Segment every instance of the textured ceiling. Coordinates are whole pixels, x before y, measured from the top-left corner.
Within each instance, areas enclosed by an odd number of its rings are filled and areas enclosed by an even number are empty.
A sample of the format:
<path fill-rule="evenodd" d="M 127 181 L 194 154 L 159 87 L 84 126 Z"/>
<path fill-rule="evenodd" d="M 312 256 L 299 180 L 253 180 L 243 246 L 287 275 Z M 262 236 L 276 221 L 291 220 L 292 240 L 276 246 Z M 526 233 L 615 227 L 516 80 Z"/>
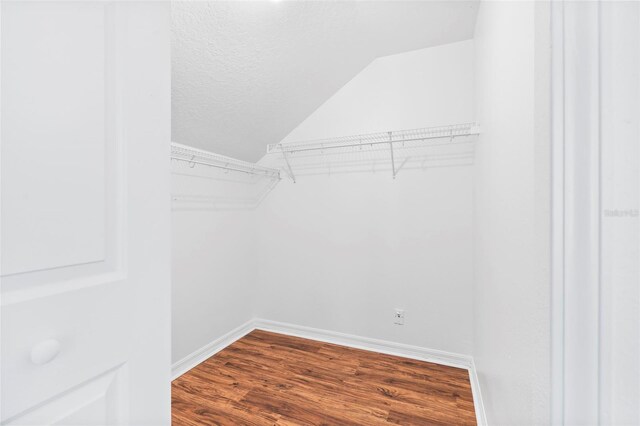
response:
<path fill-rule="evenodd" d="M 340 88 L 377 57 L 472 38 L 478 5 L 477 1 L 353 1 L 345 2 L 323 1 L 257 1 L 173 2 L 172 71 L 172 115 L 173 141 L 201 148 L 248 161 L 256 161 L 264 155 L 267 144 L 277 143 Z"/>

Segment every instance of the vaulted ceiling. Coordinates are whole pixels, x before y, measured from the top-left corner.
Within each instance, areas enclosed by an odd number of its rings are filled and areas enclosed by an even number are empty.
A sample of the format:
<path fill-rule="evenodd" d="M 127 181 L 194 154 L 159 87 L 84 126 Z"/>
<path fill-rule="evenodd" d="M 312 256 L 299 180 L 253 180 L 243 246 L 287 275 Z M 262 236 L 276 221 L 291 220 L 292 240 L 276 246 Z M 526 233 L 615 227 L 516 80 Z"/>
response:
<path fill-rule="evenodd" d="M 172 71 L 172 115 L 173 141 L 253 162 L 262 157 L 268 143 L 277 143 L 334 93 L 377 57 L 473 38 L 478 1 L 211 1 L 173 2 Z"/>

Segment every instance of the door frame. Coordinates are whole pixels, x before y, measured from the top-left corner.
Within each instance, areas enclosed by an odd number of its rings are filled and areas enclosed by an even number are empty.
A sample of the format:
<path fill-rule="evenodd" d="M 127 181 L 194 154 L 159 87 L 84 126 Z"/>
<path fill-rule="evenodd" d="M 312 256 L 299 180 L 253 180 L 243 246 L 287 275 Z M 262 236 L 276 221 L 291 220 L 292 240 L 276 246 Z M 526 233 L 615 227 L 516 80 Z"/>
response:
<path fill-rule="evenodd" d="M 598 424 L 600 417 L 600 399 L 601 363 L 600 359 L 601 279 L 600 265 L 601 245 L 600 84 L 600 2 L 567 2 L 561 0 L 551 2 L 552 63 L 551 67 L 552 155 L 552 268 L 551 277 L 551 424 Z"/>

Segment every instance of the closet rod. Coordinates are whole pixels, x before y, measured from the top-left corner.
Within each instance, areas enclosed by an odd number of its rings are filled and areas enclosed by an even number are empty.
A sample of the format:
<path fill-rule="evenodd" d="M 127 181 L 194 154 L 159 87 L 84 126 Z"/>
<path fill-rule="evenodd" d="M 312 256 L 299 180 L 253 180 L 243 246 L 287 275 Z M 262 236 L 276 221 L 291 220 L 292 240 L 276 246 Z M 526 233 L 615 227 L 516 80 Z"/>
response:
<path fill-rule="evenodd" d="M 195 165 L 203 165 L 216 168 L 244 173 L 252 175 L 265 176 L 280 179 L 280 170 L 274 169 L 243 161 L 206 151 L 193 148 L 182 144 L 171 143 L 171 157 L 169 158 Z"/>
<path fill-rule="evenodd" d="M 176 156 L 171 156 L 171 160 L 172 159 L 189 163 L 194 164 L 204 165 L 217 168 L 249 174 L 253 174 L 266 175 L 272 173 L 268 171 L 262 171 L 260 172 L 256 170 L 246 170 L 230 167 L 225 165 L 221 165 L 200 161 L 194 159 L 184 158 Z"/>

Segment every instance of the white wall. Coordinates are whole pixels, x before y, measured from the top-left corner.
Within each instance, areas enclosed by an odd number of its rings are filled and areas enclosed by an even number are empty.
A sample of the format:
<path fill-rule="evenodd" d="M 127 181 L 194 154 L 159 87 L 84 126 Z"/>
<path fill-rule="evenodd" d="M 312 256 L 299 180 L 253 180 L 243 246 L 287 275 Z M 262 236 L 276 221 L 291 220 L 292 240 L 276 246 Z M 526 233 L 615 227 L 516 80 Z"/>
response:
<path fill-rule="evenodd" d="M 241 205 L 241 200 L 250 200 L 253 185 L 241 174 L 230 172 L 226 174 L 206 166 L 197 166 L 191 169 L 183 163 L 173 161 L 172 192 L 174 197 L 172 219 L 172 363 L 178 361 L 253 318 L 253 297 L 256 278 L 257 258 L 254 210 Z M 212 202 L 193 203 L 174 199 L 187 194 L 200 197 L 211 197 Z"/>
<path fill-rule="evenodd" d="M 193 211 L 174 211 L 172 215 L 172 256 L 173 260 L 172 275 L 172 363 L 176 362 L 239 326 L 253 317 L 252 298 L 255 280 L 255 243 L 252 211 L 217 211 L 197 210 Z"/>
<path fill-rule="evenodd" d="M 362 71 L 284 138 L 282 142 L 287 142 L 374 132 L 434 126 L 475 121 L 473 74 L 473 40 L 460 42 L 378 58 Z"/>
<path fill-rule="evenodd" d="M 348 174 L 330 177 L 325 175 L 300 178 L 297 183 L 283 182 L 260 208 L 259 225 L 260 244 L 259 293 L 258 317 L 465 354 L 471 353 L 472 310 L 471 299 L 471 211 L 472 205 L 471 168 L 436 169 L 408 173 L 394 181 L 389 174 Z M 406 313 L 405 326 L 393 326 L 394 308 L 404 308 Z"/>
<path fill-rule="evenodd" d="M 548 107 L 544 100 L 548 93 L 548 50 L 542 34 L 549 17 L 532 2 L 481 2 L 475 34 L 477 105 L 482 131 L 476 150 L 475 182 L 476 186 L 474 229 L 475 233 L 474 356 L 480 380 L 489 424 L 544 424 L 549 422 L 549 351 L 549 239 L 548 144 Z"/>
<path fill-rule="evenodd" d="M 257 316 L 269 319 L 466 354 L 470 354 L 472 341 L 472 166 L 466 166 L 401 170 L 394 181 L 390 171 L 375 169 L 359 173 L 300 175 L 295 183 L 282 181 L 258 209 L 259 269 Z M 468 122 L 474 119 L 473 86 L 473 41 L 467 41 L 377 59 L 287 136 L 286 141 Z M 394 308 L 405 308 L 407 322 L 402 326 L 393 325 Z M 273 158 L 264 158 L 265 163 L 278 162 Z M 387 167 L 389 160 L 385 150 L 384 162 Z M 292 166 L 296 171 L 296 160 L 292 158 Z"/>

